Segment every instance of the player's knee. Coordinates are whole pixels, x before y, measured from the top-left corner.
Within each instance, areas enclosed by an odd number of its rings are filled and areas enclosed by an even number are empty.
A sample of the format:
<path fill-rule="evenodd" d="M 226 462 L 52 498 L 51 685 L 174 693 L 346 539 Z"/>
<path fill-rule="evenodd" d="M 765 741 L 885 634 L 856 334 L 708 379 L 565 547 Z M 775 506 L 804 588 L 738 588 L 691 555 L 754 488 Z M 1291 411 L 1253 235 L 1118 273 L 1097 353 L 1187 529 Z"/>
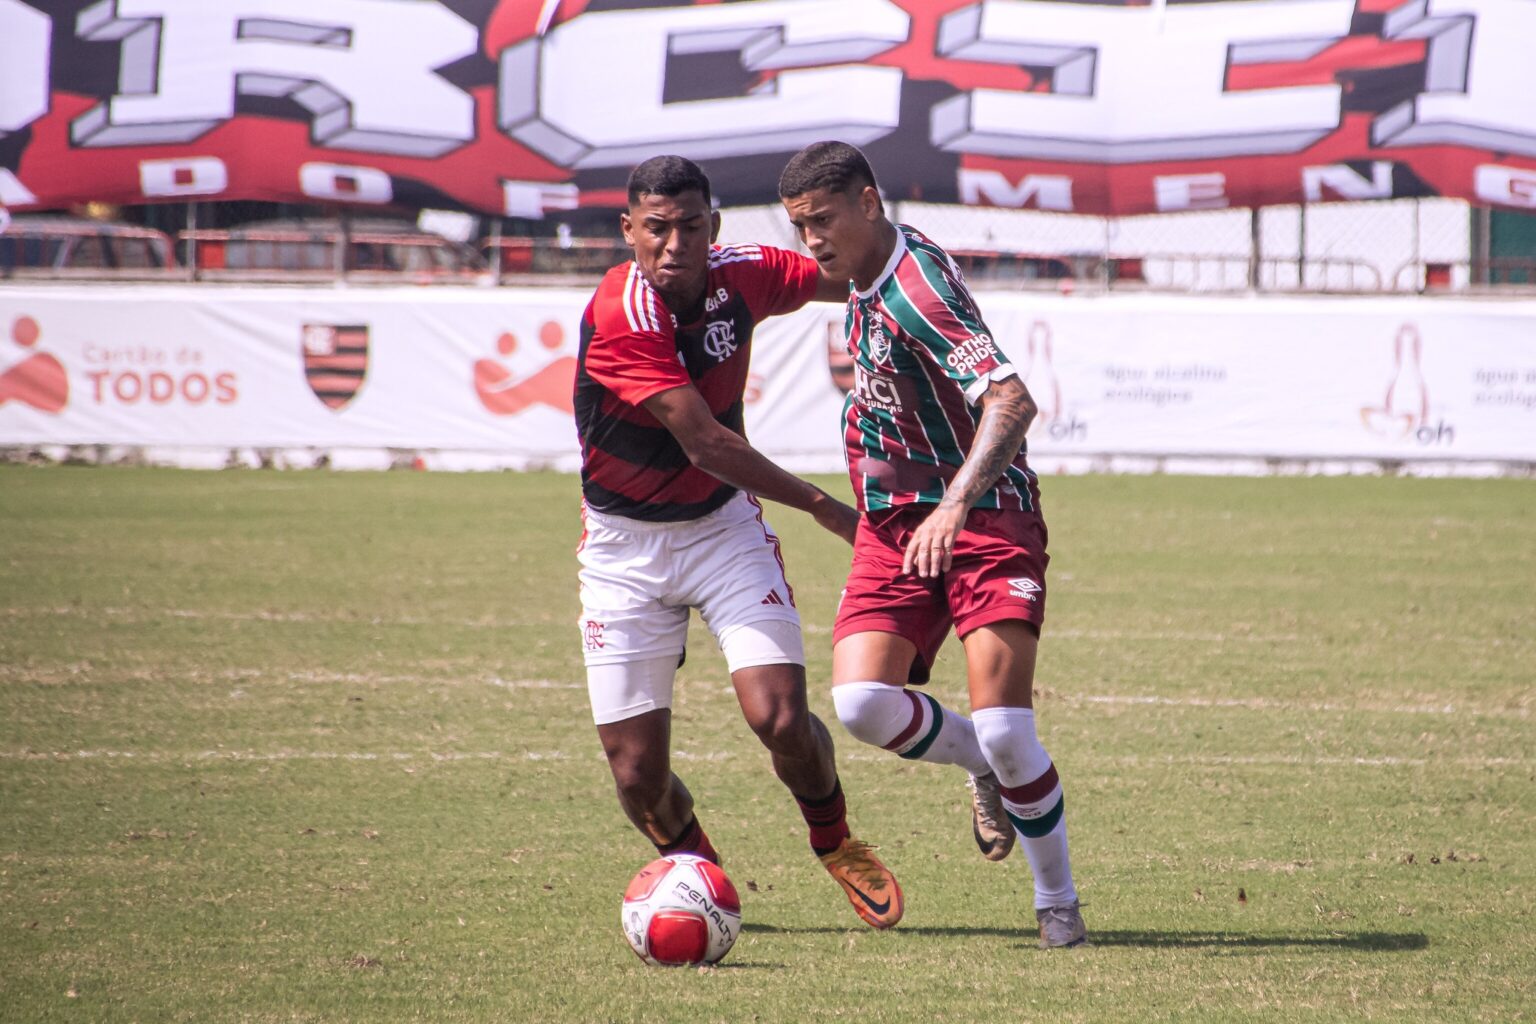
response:
<path fill-rule="evenodd" d="M 988 708 L 974 712 L 972 718 L 978 743 L 987 761 L 1001 779 L 1032 779 L 1051 762 L 1039 741 L 1032 711 L 1020 708 Z"/>
<path fill-rule="evenodd" d="M 802 702 L 778 701 L 748 715 L 748 722 L 754 733 L 767 749 L 776 753 L 788 754 L 803 753 L 814 741 L 810 726 L 808 711 Z"/>
<path fill-rule="evenodd" d="M 883 747 L 894 739 L 910 716 L 910 700 L 903 688 L 875 682 L 853 682 L 835 686 L 832 691 L 833 701 L 839 720 L 850 735 L 863 742 Z"/>
<path fill-rule="evenodd" d="M 639 808 L 650 808 L 659 805 L 665 797 L 670 784 L 670 773 L 647 771 L 639 762 L 622 766 L 612 766 L 615 785 L 622 800 L 626 805 Z"/>
<path fill-rule="evenodd" d="M 625 801 L 636 806 L 647 807 L 656 804 L 665 794 L 670 783 L 670 771 L 664 763 L 658 763 L 648 750 L 638 748 L 620 748 L 607 750 L 610 769 L 618 792 Z"/>

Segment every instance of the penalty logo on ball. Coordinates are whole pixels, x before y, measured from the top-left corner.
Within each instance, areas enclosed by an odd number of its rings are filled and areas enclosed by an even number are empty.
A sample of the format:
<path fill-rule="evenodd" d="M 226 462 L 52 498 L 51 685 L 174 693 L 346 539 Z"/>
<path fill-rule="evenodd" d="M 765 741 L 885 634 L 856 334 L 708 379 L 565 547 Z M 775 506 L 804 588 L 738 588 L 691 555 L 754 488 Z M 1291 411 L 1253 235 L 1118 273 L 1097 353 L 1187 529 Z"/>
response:
<path fill-rule="evenodd" d="M 677 854 L 657 859 L 640 870 L 629 883 L 624 896 L 620 922 L 631 948 L 648 964 L 670 966 L 717 964 L 730 950 L 739 934 L 741 919 L 739 894 L 722 869 L 712 862 L 692 854 Z"/>

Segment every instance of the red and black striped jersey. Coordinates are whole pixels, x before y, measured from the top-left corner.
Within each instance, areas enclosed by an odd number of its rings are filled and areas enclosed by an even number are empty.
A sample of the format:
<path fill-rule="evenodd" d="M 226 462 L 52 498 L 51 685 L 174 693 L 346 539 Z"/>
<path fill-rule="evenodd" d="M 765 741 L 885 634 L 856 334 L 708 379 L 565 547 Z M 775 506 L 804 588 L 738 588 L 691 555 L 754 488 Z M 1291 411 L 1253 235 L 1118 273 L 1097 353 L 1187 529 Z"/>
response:
<path fill-rule="evenodd" d="M 820 273 L 813 259 L 785 250 L 755 244 L 711 248 L 703 306 L 695 322 L 680 324 L 632 261 L 608 271 L 583 315 L 574 402 L 581 449 L 584 500 L 591 509 L 646 521 L 681 521 L 702 517 L 726 504 L 736 489 L 692 466 L 680 442 L 642 406 L 647 398 L 675 387 L 696 386 L 718 423 L 745 437 L 743 407 L 754 326 L 766 317 L 795 311 L 814 297 Z"/>

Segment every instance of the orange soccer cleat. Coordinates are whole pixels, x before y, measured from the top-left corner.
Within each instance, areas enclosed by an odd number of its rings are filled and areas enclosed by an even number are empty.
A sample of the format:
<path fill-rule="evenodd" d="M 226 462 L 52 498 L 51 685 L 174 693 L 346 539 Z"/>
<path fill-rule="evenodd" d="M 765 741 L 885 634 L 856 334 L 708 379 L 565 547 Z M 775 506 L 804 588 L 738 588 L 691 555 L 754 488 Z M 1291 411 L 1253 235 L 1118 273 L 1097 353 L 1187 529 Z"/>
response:
<path fill-rule="evenodd" d="M 874 854 L 872 846 L 848 836 L 831 852 L 819 857 L 822 864 L 843 889 L 858 915 L 874 929 L 888 929 L 897 924 L 902 916 L 904 907 L 901 889 L 893 874 Z"/>

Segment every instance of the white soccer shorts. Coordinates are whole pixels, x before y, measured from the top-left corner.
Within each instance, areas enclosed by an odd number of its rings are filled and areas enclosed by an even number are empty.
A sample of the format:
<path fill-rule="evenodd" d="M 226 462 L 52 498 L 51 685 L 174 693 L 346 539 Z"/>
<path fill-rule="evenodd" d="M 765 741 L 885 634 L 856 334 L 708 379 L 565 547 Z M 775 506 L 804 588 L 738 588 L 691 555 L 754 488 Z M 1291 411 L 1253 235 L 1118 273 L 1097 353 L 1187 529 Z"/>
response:
<path fill-rule="evenodd" d="M 750 496 L 739 492 L 724 507 L 696 521 L 652 523 L 585 510 L 585 535 L 578 550 L 582 612 L 579 620 L 594 720 L 600 725 L 672 705 L 673 676 L 686 644 L 690 610 L 697 609 L 725 655 L 730 672 L 765 664 L 805 664 L 799 620 L 784 570 L 778 539 L 763 519 L 761 506 Z"/>

